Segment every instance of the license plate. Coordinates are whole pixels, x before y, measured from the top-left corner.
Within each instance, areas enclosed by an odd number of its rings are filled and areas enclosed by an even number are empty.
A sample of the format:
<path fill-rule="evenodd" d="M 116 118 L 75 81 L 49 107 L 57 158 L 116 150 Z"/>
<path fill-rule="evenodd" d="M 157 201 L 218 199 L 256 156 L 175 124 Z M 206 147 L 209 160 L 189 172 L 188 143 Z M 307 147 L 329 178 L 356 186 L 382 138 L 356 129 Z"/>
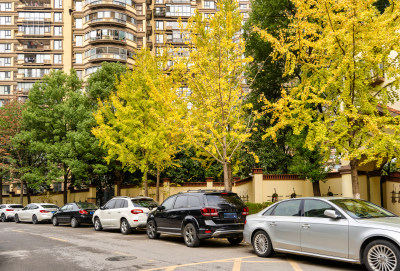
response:
<path fill-rule="evenodd" d="M 56 211 L 51 211 L 52 214 L 56 213 L 54 212 Z"/>
<path fill-rule="evenodd" d="M 231 218 L 232 219 L 237 218 L 237 213 L 224 213 L 224 218 Z"/>
<path fill-rule="evenodd" d="M 88 214 L 93 215 L 95 213 L 92 211 Z"/>

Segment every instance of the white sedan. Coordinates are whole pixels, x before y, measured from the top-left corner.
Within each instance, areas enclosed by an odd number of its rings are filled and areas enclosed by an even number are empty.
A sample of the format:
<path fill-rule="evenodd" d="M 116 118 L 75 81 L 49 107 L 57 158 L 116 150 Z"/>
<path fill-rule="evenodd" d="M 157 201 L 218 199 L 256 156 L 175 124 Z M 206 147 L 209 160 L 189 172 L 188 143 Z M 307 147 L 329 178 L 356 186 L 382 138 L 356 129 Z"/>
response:
<path fill-rule="evenodd" d="M 53 214 L 57 211 L 59 207 L 53 204 L 47 203 L 32 203 L 30 204 L 29 204 L 24 208 L 16 213 L 14 219 L 16 223 L 23 222 L 32 222 L 33 224 L 37 224 L 37 223 L 42 221 L 46 221 L 50 222 Z"/>
<path fill-rule="evenodd" d="M 16 212 L 22 210 L 23 207 L 24 209 L 23 205 L 17 204 L 0 204 L 0 221 L 5 222 L 11 220 L 13 220 Z"/>

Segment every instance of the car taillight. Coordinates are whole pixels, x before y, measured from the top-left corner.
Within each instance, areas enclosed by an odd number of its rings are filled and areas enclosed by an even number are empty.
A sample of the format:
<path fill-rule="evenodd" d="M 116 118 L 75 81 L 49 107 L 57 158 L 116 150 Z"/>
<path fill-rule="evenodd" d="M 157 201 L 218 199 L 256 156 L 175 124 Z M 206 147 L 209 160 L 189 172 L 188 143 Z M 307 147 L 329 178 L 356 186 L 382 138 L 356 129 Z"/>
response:
<path fill-rule="evenodd" d="M 45 210 L 40 210 L 40 213 L 49 213 L 49 211 Z"/>
<path fill-rule="evenodd" d="M 6 209 L 6 211 L 15 211 L 12 209 Z"/>
<path fill-rule="evenodd" d="M 249 208 L 248 207 L 244 207 L 242 211 L 242 215 L 244 216 L 249 215 Z"/>
<path fill-rule="evenodd" d="M 135 209 L 131 210 L 131 213 L 134 214 L 138 214 L 143 213 L 143 210 L 139 209 Z"/>
<path fill-rule="evenodd" d="M 89 213 L 85 210 L 80 210 L 79 213 L 82 214 L 87 214 Z"/>
<path fill-rule="evenodd" d="M 218 216 L 218 212 L 217 209 L 213 208 L 202 208 L 201 211 L 202 215 L 205 216 Z"/>

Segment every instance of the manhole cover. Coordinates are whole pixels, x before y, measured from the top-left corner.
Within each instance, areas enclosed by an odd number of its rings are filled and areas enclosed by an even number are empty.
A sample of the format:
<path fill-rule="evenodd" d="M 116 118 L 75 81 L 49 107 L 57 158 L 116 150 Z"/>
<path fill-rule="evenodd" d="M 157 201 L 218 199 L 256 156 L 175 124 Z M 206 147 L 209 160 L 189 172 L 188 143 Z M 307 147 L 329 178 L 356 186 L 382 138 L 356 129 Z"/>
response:
<path fill-rule="evenodd" d="M 106 258 L 107 261 L 124 261 L 133 260 L 137 258 L 138 257 L 132 256 L 116 256 L 112 257 Z"/>

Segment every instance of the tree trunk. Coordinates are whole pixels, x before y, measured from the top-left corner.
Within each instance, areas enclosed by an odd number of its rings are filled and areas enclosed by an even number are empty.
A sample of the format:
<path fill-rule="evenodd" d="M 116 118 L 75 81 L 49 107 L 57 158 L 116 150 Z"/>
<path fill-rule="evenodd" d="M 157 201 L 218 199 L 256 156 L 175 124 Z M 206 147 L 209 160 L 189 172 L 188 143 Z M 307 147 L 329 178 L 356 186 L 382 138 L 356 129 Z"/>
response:
<path fill-rule="evenodd" d="M 28 186 L 27 185 L 26 181 L 22 182 L 24 183 L 24 187 L 26 187 L 27 193 L 26 192 L 27 198 L 27 203 L 30 204 L 31 203 L 30 190 Z"/>
<path fill-rule="evenodd" d="M 229 164 L 228 162 L 224 161 L 223 165 L 224 177 L 224 187 L 226 191 L 232 191 L 232 183 L 230 179 L 229 178 Z"/>
<path fill-rule="evenodd" d="M 313 188 L 313 192 L 314 196 L 321 196 L 320 187 L 320 181 L 313 181 L 312 184 Z"/>
<path fill-rule="evenodd" d="M 148 197 L 148 175 L 147 171 L 145 171 L 143 177 L 143 183 L 145 196 Z"/>
<path fill-rule="evenodd" d="M 21 184 L 19 185 L 21 185 L 20 198 L 20 204 L 23 205 L 23 195 L 24 185 L 22 181 L 21 180 Z"/>
<path fill-rule="evenodd" d="M 3 183 L 3 177 L 1 173 L 0 175 L 0 204 L 4 203 L 3 202 L 3 196 L 2 198 L 3 190 L 3 185 L 2 181 Z"/>
<path fill-rule="evenodd" d="M 156 188 L 156 202 L 159 202 L 160 198 L 159 192 L 160 180 L 160 173 L 159 169 L 157 169 L 157 173 Z"/>
<path fill-rule="evenodd" d="M 117 181 L 117 187 L 116 196 L 121 196 L 121 185 L 123 181 L 124 177 L 124 175 L 122 171 L 120 170 L 116 170 L 115 173 Z"/>
<path fill-rule="evenodd" d="M 68 202 L 68 186 L 67 188 L 68 182 L 68 175 L 66 171 L 65 170 L 64 179 L 64 190 L 63 192 L 64 204 L 67 204 Z"/>
<path fill-rule="evenodd" d="M 352 187 L 353 197 L 357 199 L 360 199 L 359 185 L 358 178 L 357 163 L 358 163 L 357 159 L 352 159 L 350 162 L 351 171 Z"/>

